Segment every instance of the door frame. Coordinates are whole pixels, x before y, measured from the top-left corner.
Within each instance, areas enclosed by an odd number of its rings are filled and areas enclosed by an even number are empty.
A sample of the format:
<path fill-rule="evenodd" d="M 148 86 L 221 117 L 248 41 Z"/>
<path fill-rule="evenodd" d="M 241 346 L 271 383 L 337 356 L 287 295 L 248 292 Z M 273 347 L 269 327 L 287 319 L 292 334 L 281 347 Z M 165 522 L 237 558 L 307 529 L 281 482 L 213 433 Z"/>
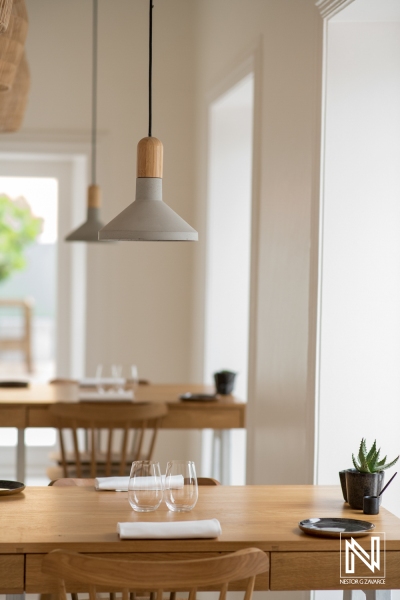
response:
<path fill-rule="evenodd" d="M 58 234 L 57 283 L 56 352 L 57 376 L 78 378 L 83 376 L 85 371 L 86 351 L 86 244 L 64 244 L 64 238 L 72 228 L 84 220 L 86 203 L 86 190 L 88 182 L 88 170 L 90 155 L 90 140 L 88 136 L 62 134 L 48 135 L 34 134 L 16 134 L 11 138 L 0 139 L 0 162 L 10 162 L 10 175 L 16 172 L 18 163 L 29 161 L 30 167 L 27 176 L 57 177 L 59 184 L 59 215 Z"/>

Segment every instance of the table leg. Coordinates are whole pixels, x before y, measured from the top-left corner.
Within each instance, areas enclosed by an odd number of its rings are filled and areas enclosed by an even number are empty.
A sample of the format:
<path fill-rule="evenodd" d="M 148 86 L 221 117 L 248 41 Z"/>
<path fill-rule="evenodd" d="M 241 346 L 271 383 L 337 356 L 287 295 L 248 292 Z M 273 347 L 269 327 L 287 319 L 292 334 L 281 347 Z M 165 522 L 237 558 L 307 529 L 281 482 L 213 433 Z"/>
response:
<path fill-rule="evenodd" d="M 226 430 L 221 430 L 220 459 L 220 465 L 221 480 L 220 480 L 223 485 L 230 485 L 230 449 L 231 441 L 230 430 L 224 429 Z"/>
<path fill-rule="evenodd" d="M 24 482 L 25 476 L 25 441 L 24 437 L 25 429 L 18 429 L 17 443 L 16 456 L 16 469 L 17 481 Z"/>
<path fill-rule="evenodd" d="M 366 590 L 365 592 L 366 600 L 391 600 L 391 590 L 383 589 L 378 589 L 376 590 Z"/>
<path fill-rule="evenodd" d="M 343 600 L 358 600 L 364 592 L 366 600 L 391 600 L 391 590 L 381 589 L 375 590 L 343 590 Z"/>
<path fill-rule="evenodd" d="M 230 445 L 231 443 L 230 430 L 214 430 L 213 435 L 213 454 L 212 477 L 218 480 L 225 485 L 230 485 Z"/>

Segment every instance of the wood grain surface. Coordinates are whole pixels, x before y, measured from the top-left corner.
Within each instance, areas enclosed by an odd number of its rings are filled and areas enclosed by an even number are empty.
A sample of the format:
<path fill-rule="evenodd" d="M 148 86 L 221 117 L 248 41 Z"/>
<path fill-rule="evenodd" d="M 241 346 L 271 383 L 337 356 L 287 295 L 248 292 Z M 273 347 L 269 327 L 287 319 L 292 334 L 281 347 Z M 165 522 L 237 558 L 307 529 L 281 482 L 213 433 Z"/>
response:
<path fill-rule="evenodd" d="M 27 488 L 21 495 L 1 497 L 1 520 L 0 555 L 26 555 L 26 590 L 37 592 L 44 581 L 40 579 L 40 556 L 56 548 L 92 554 L 125 554 L 134 561 L 145 555 L 152 560 L 170 557 L 193 556 L 235 551 L 241 548 L 256 547 L 271 554 L 270 589 L 340 589 L 338 569 L 340 545 L 337 539 L 308 536 L 298 528 L 298 521 L 313 517 L 342 517 L 362 519 L 374 522 L 377 530 L 386 532 L 387 565 L 386 586 L 390 588 L 400 587 L 400 520 L 382 507 L 379 515 L 367 516 L 344 505 L 339 486 L 205 486 L 199 488 L 199 500 L 193 511 L 186 513 L 171 513 L 164 504 L 153 513 L 136 513 L 130 508 L 126 492 L 96 492 L 93 487 L 50 487 Z M 218 539 L 156 540 L 120 540 L 116 531 L 117 521 L 174 521 L 204 519 L 218 518 L 223 531 Z M 366 536 L 357 540 L 366 550 L 370 550 L 370 537 Z M 257 589 L 269 589 L 265 578 L 257 581 Z"/>
<path fill-rule="evenodd" d="M 218 401 L 208 402 L 183 402 L 178 397 L 186 392 L 199 393 L 214 393 L 214 388 L 199 384 L 151 384 L 135 387 L 135 402 L 165 402 L 168 406 L 168 413 L 165 417 L 161 426 L 162 429 L 200 429 L 205 428 L 220 429 L 245 428 L 245 418 L 246 404 L 233 396 L 219 396 Z M 79 388 L 76 383 L 64 384 L 32 384 L 27 388 L 0 388 L 0 427 L 11 426 L 20 428 L 27 427 L 55 427 L 55 422 L 48 410 L 50 405 L 56 403 L 76 403 L 79 399 Z M 94 407 L 99 406 L 92 401 Z M 115 406 L 117 402 L 111 402 Z M 105 404 L 102 400 L 101 405 Z"/>

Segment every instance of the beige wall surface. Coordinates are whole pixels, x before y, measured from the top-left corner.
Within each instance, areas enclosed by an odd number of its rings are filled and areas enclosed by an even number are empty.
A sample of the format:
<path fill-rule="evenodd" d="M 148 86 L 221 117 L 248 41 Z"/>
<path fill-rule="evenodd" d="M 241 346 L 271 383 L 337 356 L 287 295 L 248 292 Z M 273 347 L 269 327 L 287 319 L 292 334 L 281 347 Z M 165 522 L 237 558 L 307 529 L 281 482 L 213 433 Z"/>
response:
<path fill-rule="evenodd" d="M 156 382 L 188 381 L 189 375 L 192 257 L 192 244 L 146 244 L 122 242 L 118 244 L 89 246 L 88 254 L 87 375 L 93 374 L 97 363 L 109 364 L 113 362 L 138 364 L 140 375 Z M 97 177 L 103 191 L 103 220 L 108 221 L 134 200 L 136 175 L 136 144 L 147 132 L 148 3 L 119 0 L 111 2 L 99 0 L 98 118 L 99 140 Z M 27 0 L 30 25 L 27 50 L 32 73 L 32 87 L 23 132 L 34 131 L 36 136 L 55 131 L 60 139 L 76 132 L 90 137 L 91 121 L 91 95 L 92 1 Z M 181 0 L 157 3 L 154 12 L 154 35 L 153 134 L 164 143 L 164 200 L 184 218 L 193 224 L 193 164 L 190 151 L 193 119 L 193 41 L 190 32 L 192 24 L 192 4 Z"/>
<path fill-rule="evenodd" d="M 88 247 L 87 375 L 92 374 L 97 363 L 137 362 L 141 374 L 155 382 L 202 380 L 206 198 L 207 194 L 207 101 L 256 48 L 256 84 L 254 192 L 255 196 L 249 422 L 249 481 L 253 483 L 292 483 L 312 480 L 315 293 L 316 198 L 318 189 L 319 123 L 322 21 L 312 0 L 167 0 L 154 3 L 154 109 L 153 134 L 164 142 L 164 199 L 199 231 L 199 244 L 144 244 L 126 243 Z M 148 5 L 147 1 L 99 0 L 98 181 L 103 189 L 103 218 L 107 222 L 134 199 L 136 143 L 147 134 L 147 65 Z M 91 2 L 79 0 L 26 0 L 31 24 L 27 47 L 32 74 L 32 88 L 24 128 L 24 134 L 67 136 L 75 132 L 89 140 L 91 77 Z M 182 453 L 189 451 L 182 441 Z"/>
<path fill-rule="evenodd" d="M 87 262 L 87 296 L 86 373 L 93 376 L 97 364 L 136 363 L 140 374 L 154 382 L 184 382 L 190 380 L 190 364 L 193 246 L 189 244 L 146 244 L 123 242 L 110 245 L 88 245 Z M 147 135 L 148 2 L 127 0 L 99 0 L 98 63 L 98 126 L 99 134 L 97 178 L 103 192 L 102 218 L 106 223 L 134 200 L 136 176 L 136 147 L 139 140 Z M 49 135 L 60 143 L 75 135 L 90 141 L 91 113 L 92 2 L 79 0 L 26 0 L 30 25 L 27 43 L 27 53 L 32 75 L 32 85 L 27 112 L 21 136 L 38 140 L 47 139 Z M 194 122 L 194 78 L 193 67 L 194 45 L 192 33 L 193 5 L 185 0 L 170 0 L 156 3 L 154 12 L 153 73 L 153 132 L 164 144 L 164 200 L 186 220 L 194 226 L 192 138 Z M 163 432 L 156 447 L 159 459 L 198 457 L 189 448 L 190 435 L 185 432 Z"/>
<path fill-rule="evenodd" d="M 319 119 L 321 82 L 322 20 L 312 0 L 204 0 L 196 3 L 196 82 L 198 151 L 197 158 L 198 222 L 202 224 L 206 221 L 207 169 L 207 104 L 223 87 L 224 80 L 235 79 L 234 74 L 248 57 L 255 53 L 256 70 L 255 93 L 254 201 L 256 208 L 254 223 L 253 283 L 248 434 L 248 483 L 304 483 L 312 481 L 313 458 L 314 364 L 316 296 L 317 201 L 319 162 Z M 204 283 L 205 247 L 202 239 L 196 248 L 197 332 L 194 343 L 201 341 L 202 319 L 202 290 Z M 201 368 L 201 342 L 194 349 L 193 370 L 197 378 Z"/>

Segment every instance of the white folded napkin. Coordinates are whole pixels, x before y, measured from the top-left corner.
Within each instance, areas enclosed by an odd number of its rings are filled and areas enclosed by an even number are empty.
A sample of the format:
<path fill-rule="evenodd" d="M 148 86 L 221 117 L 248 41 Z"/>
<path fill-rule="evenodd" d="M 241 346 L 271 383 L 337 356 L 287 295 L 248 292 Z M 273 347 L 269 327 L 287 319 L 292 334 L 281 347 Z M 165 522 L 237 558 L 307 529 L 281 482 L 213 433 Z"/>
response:
<path fill-rule="evenodd" d="M 126 390 L 128 391 L 116 392 L 117 391 L 100 393 L 98 392 L 89 392 L 79 391 L 79 400 L 84 402 L 97 401 L 134 401 L 134 395 L 133 390 Z"/>
<path fill-rule="evenodd" d="M 216 519 L 208 520 L 186 521 L 166 522 L 126 522 L 117 524 L 117 530 L 121 539 L 176 539 L 199 538 L 217 538 L 222 532 L 220 522 Z"/>
<path fill-rule="evenodd" d="M 126 379 L 124 378 L 102 377 L 98 378 L 94 377 L 89 377 L 87 378 L 82 378 L 79 382 L 80 387 L 94 387 L 99 384 L 102 385 L 126 385 Z"/>
<path fill-rule="evenodd" d="M 101 490 L 128 491 L 129 477 L 117 477 L 99 477 L 95 479 L 95 486 L 96 490 Z M 135 481 L 136 481 L 135 489 L 159 489 L 156 484 L 155 477 L 137 477 Z M 183 475 L 171 476 L 171 488 L 176 489 L 183 489 L 184 481 Z M 165 475 L 161 476 L 163 488 L 165 488 Z M 143 480 L 151 480 L 146 482 Z"/>

